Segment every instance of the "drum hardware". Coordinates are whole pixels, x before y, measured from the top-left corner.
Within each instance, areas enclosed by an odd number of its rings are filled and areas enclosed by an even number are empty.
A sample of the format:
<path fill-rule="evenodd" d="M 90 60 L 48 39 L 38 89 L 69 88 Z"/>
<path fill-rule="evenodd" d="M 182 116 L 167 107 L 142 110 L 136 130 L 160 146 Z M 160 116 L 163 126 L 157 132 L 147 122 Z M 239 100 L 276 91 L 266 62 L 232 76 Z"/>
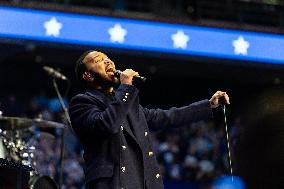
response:
<path fill-rule="evenodd" d="M 8 168 L 21 170 L 31 172 L 35 171 L 32 167 L 20 164 L 21 163 L 17 163 L 13 161 L 8 161 L 10 160 L 0 158 L 0 167 L 4 167 Z"/>
<path fill-rule="evenodd" d="M 53 179 L 48 176 L 42 176 L 36 172 L 35 168 L 18 163 L 4 159 L 0 158 L 0 180 L 3 180 L 4 182 L 0 184 L 0 188 L 5 188 L 7 185 L 16 189 L 58 189 L 57 185 L 56 184 L 53 180 Z"/>
<path fill-rule="evenodd" d="M 46 176 L 41 176 L 37 174 L 32 176 L 31 176 L 29 181 L 29 185 L 30 189 L 58 189 L 58 188 L 55 182 L 50 177 Z"/>
<path fill-rule="evenodd" d="M 35 134 L 30 129 L 34 127 L 41 128 L 57 128 L 64 129 L 64 124 L 59 123 L 51 121 L 47 121 L 39 118 L 35 119 L 22 118 L 14 117 L 6 117 L 0 116 L 0 143 L 2 139 L 2 151 L 0 147 L 0 157 L 5 157 L 9 160 L 12 160 L 18 162 L 22 161 L 21 163 L 25 165 L 31 166 L 35 167 L 35 162 L 33 161 L 34 155 L 35 147 L 24 140 L 32 137 L 31 136 Z"/>
<path fill-rule="evenodd" d="M 3 142 L 4 137 L 5 139 L 4 135 L 4 131 L 0 129 L 0 158 L 5 158 L 6 156 L 5 155 L 6 153 L 5 148 Z"/>
<path fill-rule="evenodd" d="M 29 183 L 29 188 L 38 189 L 57 189 L 56 183 L 48 176 L 42 176 L 37 172 L 36 168 L 36 163 L 34 160 L 34 154 L 36 147 L 28 141 L 36 134 L 31 129 L 35 127 L 42 128 L 64 128 L 64 124 L 59 123 L 50 121 L 46 121 L 41 119 L 33 119 L 13 117 L 0 117 L 0 157 L 2 160 L 0 163 L 0 168 L 4 169 L 4 172 L 11 172 L 10 176 L 11 178 L 11 174 L 22 175 L 23 170 L 27 171 L 30 179 Z M 27 188 L 20 184 L 26 183 L 26 171 L 23 177 L 19 178 L 19 188 Z M 28 169 L 21 169 L 23 168 L 30 168 Z M 10 169 L 13 167 L 13 170 Z"/>
<path fill-rule="evenodd" d="M 7 130 L 9 131 L 4 131 L 2 136 L 3 140 L 4 147 L 6 148 L 6 153 L 5 157 L 9 160 L 12 160 L 16 162 L 20 162 L 24 165 L 30 166 L 34 167 L 33 160 L 33 159 L 35 147 L 31 145 L 23 139 L 30 133 L 30 132 L 22 130 L 21 131 L 17 130 L 15 131 Z"/>
<path fill-rule="evenodd" d="M 23 165 L 15 162 L 0 158 L 0 179 L 1 181 L 0 188 L 4 188 L 23 189 L 27 189 L 29 188 L 28 183 L 30 177 L 29 173 L 35 170 L 32 167 Z"/>

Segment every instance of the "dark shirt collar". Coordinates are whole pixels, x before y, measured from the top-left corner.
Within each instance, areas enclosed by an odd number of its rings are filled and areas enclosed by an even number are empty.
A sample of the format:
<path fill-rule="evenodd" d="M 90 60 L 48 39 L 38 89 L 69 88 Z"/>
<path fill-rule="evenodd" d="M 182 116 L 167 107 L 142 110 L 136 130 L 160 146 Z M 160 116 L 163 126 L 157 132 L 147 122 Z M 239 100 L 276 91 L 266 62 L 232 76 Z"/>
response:
<path fill-rule="evenodd" d="M 113 99 L 114 101 L 114 90 L 111 92 L 106 92 L 102 90 L 98 89 L 90 88 L 91 87 L 87 88 L 86 92 L 88 92 L 94 95 L 98 95 L 104 97 L 108 98 L 107 99 L 112 101 Z"/>

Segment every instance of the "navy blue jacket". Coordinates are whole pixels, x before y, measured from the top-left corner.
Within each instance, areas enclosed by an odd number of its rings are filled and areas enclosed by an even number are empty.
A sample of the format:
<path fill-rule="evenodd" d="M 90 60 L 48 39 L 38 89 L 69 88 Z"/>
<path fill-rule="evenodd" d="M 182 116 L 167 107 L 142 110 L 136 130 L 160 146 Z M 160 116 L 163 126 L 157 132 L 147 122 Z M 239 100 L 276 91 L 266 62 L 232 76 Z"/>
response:
<path fill-rule="evenodd" d="M 79 94 L 72 98 L 69 108 L 69 111 L 73 128 L 79 139 L 84 149 L 84 157 L 86 165 L 85 174 L 86 183 L 92 183 L 92 188 L 101 189 L 138 189 L 142 188 L 153 189 L 163 189 L 163 184 L 161 174 L 159 170 L 155 155 L 152 150 L 151 141 L 149 137 L 149 130 L 156 130 L 162 128 L 183 126 L 196 121 L 209 118 L 212 114 L 209 101 L 207 100 L 200 101 L 180 108 L 172 108 L 168 110 L 154 109 L 149 109 L 143 108 L 139 103 L 138 90 L 135 86 L 121 84 L 115 92 L 115 99 L 111 100 L 104 94 L 100 91 L 93 89 L 88 89 L 85 94 Z"/>

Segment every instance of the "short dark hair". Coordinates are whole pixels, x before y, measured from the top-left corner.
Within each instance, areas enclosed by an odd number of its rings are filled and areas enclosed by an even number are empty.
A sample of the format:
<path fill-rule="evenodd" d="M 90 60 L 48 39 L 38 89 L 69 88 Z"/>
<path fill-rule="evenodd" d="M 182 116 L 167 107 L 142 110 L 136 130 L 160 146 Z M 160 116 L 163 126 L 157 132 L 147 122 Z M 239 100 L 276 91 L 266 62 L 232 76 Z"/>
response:
<path fill-rule="evenodd" d="M 83 61 L 88 54 L 96 50 L 87 50 L 89 51 L 85 51 L 79 58 L 76 62 L 75 68 L 75 72 L 77 80 L 82 84 L 86 85 L 86 82 L 82 77 L 87 68 L 86 67 L 85 63 Z"/>

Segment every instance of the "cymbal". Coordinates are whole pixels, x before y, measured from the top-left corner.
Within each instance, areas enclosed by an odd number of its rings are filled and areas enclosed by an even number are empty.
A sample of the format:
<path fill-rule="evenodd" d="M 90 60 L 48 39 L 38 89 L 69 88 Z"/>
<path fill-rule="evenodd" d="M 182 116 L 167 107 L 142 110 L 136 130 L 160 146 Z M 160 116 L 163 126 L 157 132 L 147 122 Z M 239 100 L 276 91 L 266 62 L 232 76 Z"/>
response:
<path fill-rule="evenodd" d="M 65 126 L 64 124 L 56 122 L 44 120 L 37 118 L 35 119 L 33 119 L 35 126 L 43 128 L 59 128 L 63 129 Z"/>
<path fill-rule="evenodd" d="M 26 118 L 10 117 L 0 117 L 0 128 L 3 130 L 11 130 L 24 129 L 28 128 L 32 126 L 33 122 L 31 119 Z"/>
<path fill-rule="evenodd" d="M 34 126 L 42 128 L 64 128 L 65 125 L 63 124 L 51 121 L 48 121 L 40 119 L 32 119 L 16 117 L 0 117 L 0 129 L 5 130 L 11 130 L 26 129 L 31 127 Z"/>

